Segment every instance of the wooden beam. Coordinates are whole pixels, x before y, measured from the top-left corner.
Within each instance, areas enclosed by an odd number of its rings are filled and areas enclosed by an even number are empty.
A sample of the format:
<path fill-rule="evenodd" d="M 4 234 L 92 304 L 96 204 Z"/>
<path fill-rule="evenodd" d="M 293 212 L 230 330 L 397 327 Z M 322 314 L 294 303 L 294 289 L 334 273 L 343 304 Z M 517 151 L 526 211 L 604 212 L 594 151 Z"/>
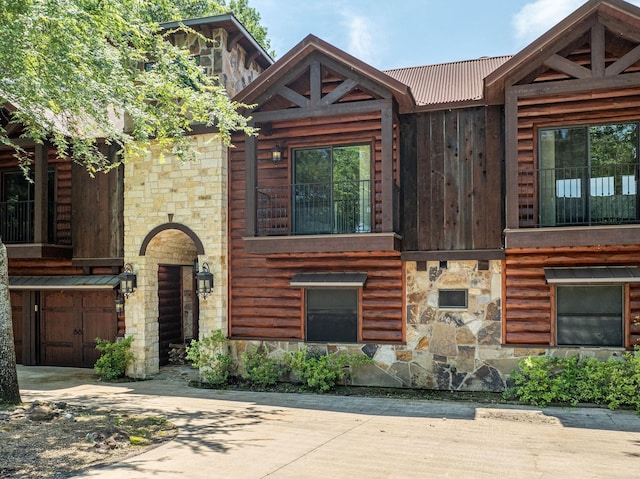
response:
<path fill-rule="evenodd" d="M 401 257 L 403 261 L 447 261 L 490 260 L 501 260 L 505 258 L 505 251 L 502 249 L 476 249 L 472 250 L 441 250 L 419 251 L 403 251 Z"/>
<path fill-rule="evenodd" d="M 592 78 L 592 71 L 579 65 L 572 61 L 557 54 L 553 54 L 544 61 L 544 65 L 552 69 L 578 79 Z"/>
<path fill-rule="evenodd" d="M 283 85 L 279 87 L 276 91 L 277 94 L 299 106 L 300 107 L 305 108 L 310 106 L 310 100 L 304 96 L 296 92 L 288 87 Z"/>
<path fill-rule="evenodd" d="M 598 23 L 592 27 L 591 34 L 591 68 L 592 76 L 600 78 L 605 76 L 605 36 L 604 25 Z"/>
<path fill-rule="evenodd" d="M 256 230 L 256 212 L 257 204 L 256 197 L 257 175 L 257 138 L 254 136 L 246 136 L 245 168 L 246 172 L 245 181 L 245 212 L 246 236 L 251 237 L 255 236 Z"/>
<path fill-rule="evenodd" d="M 605 69 L 606 76 L 613 76 L 617 75 L 621 73 L 629 67 L 640 60 L 640 45 L 638 45 L 615 62 Z"/>
<path fill-rule="evenodd" d="M 322 85 L 321 66 L 320 61 L 316 60 L 311 63 L 310 68 L 310 87 L 311 105 L 319 105 L 322 95 Z"/>
<path fill-rule="evenodd" d="M 555 81 L 536 84 L 516 86 L 512 87 L 512 92 L 521 98 L 568 93 L 590 91 L 602 89 L 614 89 L 630 87 L 636 87 L 640 82 L 640 73 L 629 73 L 613 77 L 566 80 Z"/>
<path fill-rule="evenodd" d="M 315 117 L 354 114 L 373 111 L 379 111 L 387 105 L 390 100 L 366 100 L 368 101 L 353 102 L 334 104 L 320 107 L 298 108 L 283 110 L 256 112 L 251 115 L 256 122 L 263 122 L 302 119 Z"/>
<path fill-rule="evenodd" d="M 256 60 L 261 53 L 257 50 L 254 50 L 251 54 L 247 54 L 245 57 L 244 65 L 245 69 L 248 69 L 253 61 Z"/>
<path fill-rule="evenodd" d="M 233 48 L 238 42 L 242 37 L 242 33 L 239 31 L 235 32 L 228 35 L 227 40 L 227 47 L 226 45 L 227 52 L 231 52 Z"/>
<path fill-rule="evenodd" d="M 334 103 L 344 96 L 356 86 L 357 86 L 357 82 L 352 79 L 348 79 L 344 81 L 333 90 L 322 98 L 319 104 L 324 106 L 325 105 L 329 105 Z"/>
<path fill-rule="evenodd" d="M 36 144 L 35 149 L 35 155 L 34 168 L 35 172 L 34 179 L 34 242 L 42 244 L 48 243 L 48 151 L 48 145 L 46 144 Z"/>
<path fill-rule="evenodd" d="M 393 164 L 393 106 L 391 101 L 385 101 L 386 105 L 381 110 L 381 129 L 382 183 L 382 232 L 393 232 L 394 228 L 394 187 Z"/>
<path fill-rule="evenodd" d="M 518 107 L 517 103 L 518 97 L 514 89 L 508 89 L 506 93 L 504 112 L 505 118 L 505 215 L 506 227 L 515 229 L 519 227 L 519 221 L 518 180 L 518 141 L 517 136 L 518 128 L 517 124 L 518 120 Z"/>

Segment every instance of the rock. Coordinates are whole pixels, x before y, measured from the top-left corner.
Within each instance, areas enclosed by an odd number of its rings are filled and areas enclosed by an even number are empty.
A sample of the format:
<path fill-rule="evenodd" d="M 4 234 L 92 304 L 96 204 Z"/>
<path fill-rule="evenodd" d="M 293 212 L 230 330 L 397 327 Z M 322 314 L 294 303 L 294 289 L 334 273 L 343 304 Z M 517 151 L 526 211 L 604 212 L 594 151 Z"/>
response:
<path fill-rule="evenodd" d="M 44 405 L 36 405 L 36 406 L 31 408 L 31 409 L 27 414 L 28 419 L 38 422 L 45 421 L 49 421 L 53 419 L 56 415 L 53 409 L 48 406 Z"/>

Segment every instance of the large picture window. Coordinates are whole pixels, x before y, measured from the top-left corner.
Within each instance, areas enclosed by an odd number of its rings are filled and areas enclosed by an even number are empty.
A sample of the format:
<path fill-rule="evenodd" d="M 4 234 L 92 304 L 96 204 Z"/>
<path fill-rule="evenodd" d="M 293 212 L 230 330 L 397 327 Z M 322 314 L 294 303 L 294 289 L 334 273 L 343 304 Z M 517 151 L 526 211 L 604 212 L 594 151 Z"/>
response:
<path fill-rule="evenodd" d="M 292 191 L 292 199 L 294 218 L 292 230 L 294 234 L 320 234 L 365 233 L 371 231 L 371 149 L 368 145 L 359 145 L 298 149 L 293 152 L 293 167 L 294 183 Z"/>
<path fill-rule="evenodd" d="M 636 223 L 640 217 L 638 213 L 638 123 L 620 123 L 616 124 L 545 129 L 539 131 L 539 180 L 540 224 L 545 226 Z"/>
<path fill-rule="evenodd" d="M 306 289 L 306 340 L 312 342 L 324 342 L 355 343 L 358 339 L 358 304 L 359 290 L 350 288 L 330 289 L 321 288 L 317 289 Z"/>
<path fill-rule="evenodd" d="M 556 317 L 557 345 L 588 346 L 599 346 L 620 347 L 624 345 L 623 338 L 623 294 L 621 285 L 600 285 L 594 286 L 574 285 L 556 286 Z"/>

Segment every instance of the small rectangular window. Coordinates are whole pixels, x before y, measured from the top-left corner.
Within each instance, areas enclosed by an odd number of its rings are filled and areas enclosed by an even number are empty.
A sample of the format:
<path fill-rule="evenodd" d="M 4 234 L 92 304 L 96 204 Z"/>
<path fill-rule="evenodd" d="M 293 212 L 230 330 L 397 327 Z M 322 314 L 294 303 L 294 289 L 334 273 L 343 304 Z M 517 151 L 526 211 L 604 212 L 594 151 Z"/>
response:
<path fill-rule="evenodd" d="M 321 289 L 306 289 L 306 340 L 310 342 L 328 342 L 355 343 L 358 339 L 358 289 Z"/>
<path fill-rule="evenodd" d="M 438 305 L 441 308 L 462 309 L 466 309 L 468 306 L 468 291 L 465 289 L 460 289 L 458 290 L 439 290 Z"/>

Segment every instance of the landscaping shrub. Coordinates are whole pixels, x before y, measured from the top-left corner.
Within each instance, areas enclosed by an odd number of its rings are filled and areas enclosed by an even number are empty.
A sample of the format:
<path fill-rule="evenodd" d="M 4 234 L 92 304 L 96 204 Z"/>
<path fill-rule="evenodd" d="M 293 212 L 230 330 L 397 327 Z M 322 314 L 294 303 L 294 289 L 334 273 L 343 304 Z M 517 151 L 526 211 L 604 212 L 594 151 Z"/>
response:
<path fill-rule="evenodd" d="M 581 402 L 597 404 L 605 404 L 612 409 L 623 407 L 633 407 L 640 413 L 640 351 L 637 347 L 634 352 L 626 352 L 622 357 L 601 361 L 594 358 L 581 359 L 577 356 L 562 358 L 543 356 L 525 358 L 519 362 L 519 368 L 510 375 L 512 386 L 505 391 L 505 399 L 516 399 L 540 407 L 544 407 L 552 403 L 575 405 Z"/>
<path fill-rule="evenodd" d="M 288 372 L 289 368 L 286 359 L 284 362 L 269 356 L 267 349 L 262 344 L 258 347 L 251 350 L 247 350 L 241 355 L 241 359 L 244 369 L 243 379 L 252 385 L 260 388 L 275 385 L 282 376 Z"/>
<path fill-rule="evenodd" d="M 234 375 L 236 370 L 234 361 L 228 350 L 228 341 L 224 334 L 221 330 L 216 330 L 199 341 L 193 339 L 190 344 L 186 349 L 186 358 L 192 362 L 193 366 L 199 369 L 205 382 L 214 385 L 222 385 L 228 383 L 230 377 Z"/>
<path fill-rule="evenodd" d="M 350 368 L 373 362 L 370 358 L 364 355 L 357 355 L 340 352 L 328 354 L 323 354 L 317 351 L 305 349 L 297 352 L 291 353 L 290 359 L 291 371 L 304 385 L 313 390 L 319 392 L 325 392 L 335 388 L 336 385 L 345 378 Z"/>
<path fill-rule="evenodd" d="M 112 342 L 106 339 L 96 338 L 96 350 L 103 352 L 94 365 L 94 370 L 100 379 L 108 381 L 112 381 L 121 378 L 125 376 L 127 366 L 134 358 L 131 348 L 133 337 L 130 336 L 126 338 Z"/>

